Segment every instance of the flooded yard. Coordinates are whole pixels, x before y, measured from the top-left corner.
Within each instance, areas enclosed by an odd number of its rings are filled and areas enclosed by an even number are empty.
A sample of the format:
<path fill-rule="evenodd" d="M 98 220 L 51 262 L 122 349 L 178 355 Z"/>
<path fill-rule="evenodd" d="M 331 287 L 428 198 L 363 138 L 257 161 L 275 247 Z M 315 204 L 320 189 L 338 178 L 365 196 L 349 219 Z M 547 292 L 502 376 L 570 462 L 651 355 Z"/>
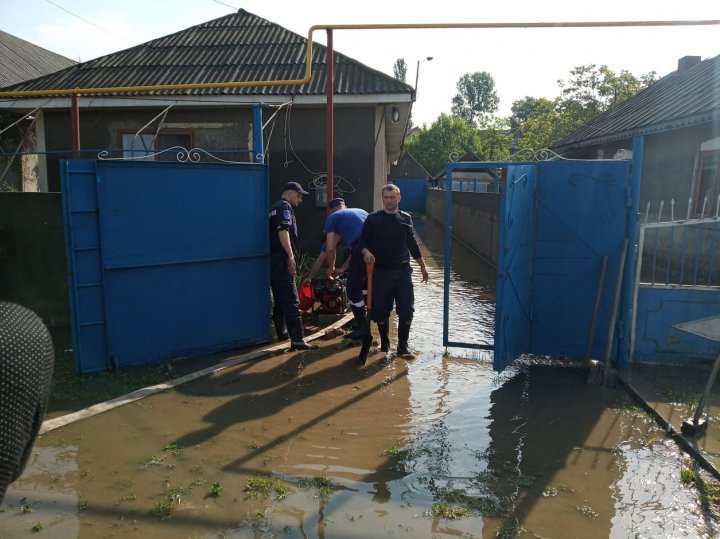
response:
<path fill-rule="evenodd" d="M 442 348 L 442 277 L 439 230 L 425 222 L 422 235 L 432 282 L 416 286 L 417 302 L 411 344 L 422 352 L 411 362 L 374 352 L 364 367 L 356 364 L 357 348 L 342 348 L 338 339 L 323 341 L 319 353 L 277 355 L 223 370 L 216 374 L 50 432 L 38 440 L 26 473 L 8 492 L 0 514 L 0 537 L 106 538 L 273 537 L 303 538 L 430 537 L 713 537 L 718 535 L 711 502 L 681 480 L 681 471 L 698 472 L 694 466 L 622 389 L 586 384 L 586 372 L 544 361 L 523 362 L 502 374 L 493 373 L 488 352 Z M 451 340 L 467 342 L 493 342 L 494 271 L 456 245 L 452 293 Z"/>

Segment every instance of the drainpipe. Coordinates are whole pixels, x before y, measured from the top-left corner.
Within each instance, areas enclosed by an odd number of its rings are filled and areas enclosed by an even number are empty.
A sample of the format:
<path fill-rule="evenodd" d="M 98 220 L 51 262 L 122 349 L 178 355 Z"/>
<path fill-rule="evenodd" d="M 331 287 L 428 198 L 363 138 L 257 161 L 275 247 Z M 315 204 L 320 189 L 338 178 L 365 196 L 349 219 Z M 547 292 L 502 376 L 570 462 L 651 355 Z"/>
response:
<path fill-rule="evenodd" d="M 334 72 L 333 49 L 333 33 L 332 29 L 327 29 L 327 56 L 326 62 L 327 66 L 326 85 L 327 102 L 326 109 L 326 167 L 327 171 L 326 194 L 328 203 L 333 197 L 333 188 L 334 170 L 333 166 L 334 156 L 334 105 L 333 101 L 334 93 Z M 327 209 L 329 215 L 329 205 Z"/>
<path fill-rule="evenodd" d="M 80 126 L 79 103 L 79 94 L 73 94 L 71 100 L 71 120 L 72 132 L 73 154 L 74 159 L 80 159 L 81 157 L 80 151 L 81 147 L 80 136 Z"/>

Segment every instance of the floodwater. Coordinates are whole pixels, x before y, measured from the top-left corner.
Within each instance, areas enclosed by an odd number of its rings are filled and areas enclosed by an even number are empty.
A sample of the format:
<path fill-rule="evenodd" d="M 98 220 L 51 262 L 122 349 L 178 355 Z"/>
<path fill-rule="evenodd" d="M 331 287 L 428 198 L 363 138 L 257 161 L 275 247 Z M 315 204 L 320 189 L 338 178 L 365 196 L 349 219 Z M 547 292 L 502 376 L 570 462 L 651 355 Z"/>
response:
<path fill-rule="evenodd" d="M 342 349 L 337 339 L 322 342 L 319 353 L 282 354 L 227 369 L 216 374 L 50 432 L 38 440 L 28 470 L 8 492 L 0 514 L 0 537 L 106 538 L 273 537 L 303 538 L 608 537 L 713 537 L 717 528 L 695 490 L 680 482 L 680 467 L 692 466 L 647 416 L 638 411 L 622 390 L 587 384 L 584 372 L 543 361 L 525 362 L 502 374 L 493 373 L 488 352 L 442 348 L 442 284 L 440 230 L 420 220 L 431 277 L 429 285 L 416 284 L 417 309 L 411 342 L 421 353 L 410 361 L 374 353 L 364 368 L 356 365 L 357 348 Z M 492 342 L 494 314 L 494 271 L 455 245 L 450 339 L 465 342 Z"/>

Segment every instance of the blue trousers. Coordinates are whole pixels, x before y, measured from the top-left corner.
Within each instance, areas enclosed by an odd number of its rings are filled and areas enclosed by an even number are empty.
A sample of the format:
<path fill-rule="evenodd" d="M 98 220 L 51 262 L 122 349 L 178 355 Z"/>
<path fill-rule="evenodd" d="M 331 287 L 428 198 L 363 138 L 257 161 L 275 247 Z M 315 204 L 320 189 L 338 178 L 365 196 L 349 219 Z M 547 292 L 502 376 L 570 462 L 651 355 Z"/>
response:
<path fill-rule="evenodd" d="M 387 320 L 394 306 L 399 318 L 412 320 L 414 311 L 414 287 L 412 281 L 412 267 L 408 264 L 396 269 L 375 268 L 373 279 L 372 311 L 371 319 L 377 322 Z"/>

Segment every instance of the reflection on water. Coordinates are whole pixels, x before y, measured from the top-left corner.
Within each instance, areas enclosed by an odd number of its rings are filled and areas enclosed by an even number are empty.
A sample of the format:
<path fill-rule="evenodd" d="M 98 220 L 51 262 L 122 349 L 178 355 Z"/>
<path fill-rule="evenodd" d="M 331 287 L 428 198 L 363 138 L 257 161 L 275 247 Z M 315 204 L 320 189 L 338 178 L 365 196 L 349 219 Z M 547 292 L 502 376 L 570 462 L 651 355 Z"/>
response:
<path fill-rule="evenodd" d="M 154 538 L 217 537 L 361 538 L 374 537 L 619 537 L 698 536 L 715 529 L 694 492 L 679 482 L 680 454 L 647 417 L 635 411 L 622 391 L 586 384 L 584 373 L 568 368 L 521 364 L 501 374 L 493 373 L 488 354 L 454 349 L 447 356 L 442 346 L 442 272 L 435 253 L 443 252 L 431 225 L 420 221 L 432 283 L 416 286 L 417 306 L 411 343 L 422 352 L 414 362 L 373 353 L 366 367 L 356 365 L 357 349 L 342 349 L 336 340 L 323 342 L 319 353 L 277 355 L 266 360 L 245 364 L 54 431 L 38 440 L 35 458 L 19 483 L 12 486 L 0 516 L 1 537 L 32 537 L 32 527 L 41 522 L 48 537 L 79 538 L 122 537 Z M 453 275 L 452 340 L 492 342 L 494 273 L 457 247 L 454 252 L 458 267 Z"/>

